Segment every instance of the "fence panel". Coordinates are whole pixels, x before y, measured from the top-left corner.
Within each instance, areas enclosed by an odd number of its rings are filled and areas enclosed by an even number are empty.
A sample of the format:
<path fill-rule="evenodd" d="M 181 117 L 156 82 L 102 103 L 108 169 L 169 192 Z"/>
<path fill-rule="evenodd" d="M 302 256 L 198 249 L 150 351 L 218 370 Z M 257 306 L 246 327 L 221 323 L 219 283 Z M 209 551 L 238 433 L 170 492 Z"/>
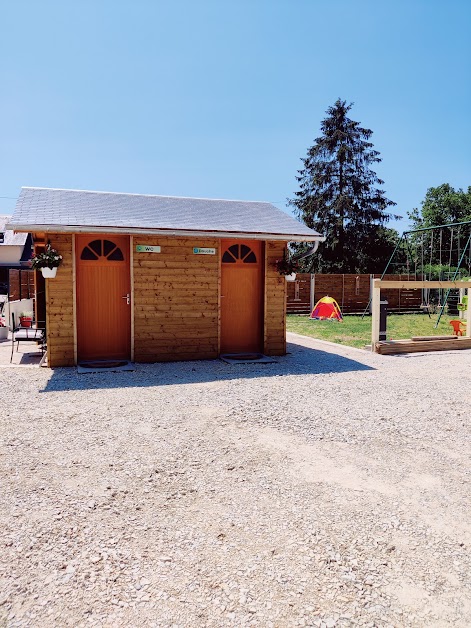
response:
<path fill-rule="evenodd" d="M 20 300 L 20 271 L 15 269 L 9 269 L 9 300 L 12 301 Z"/>
<path fill-rule="evenodd" d="M 9 269 L 9 301 L 34 298 L 34 271 L 25 269 Z"/>
<path fill-rule="evenodd" d="M 298 274 L 295 282 L 287 282 L 287 313 L 310 313 L 311 303 L 315 303 L 324 296 L 330 296 L 336 299 L 343 313 L 362 313 L 367 308 L 370 298 L 370 288 L 371 274 L 312 274 Z M 422 303 L 422 293 L 420 289 L 411 290 L 403 289 L 383 290 L 382 293 L 389 303 L 388 310 L 393 311 L 407 311 L 411 312 L 420 311 Z M 406 275 L 391 275 L 384 276 L 384 279 L 406 281 L 410 278 Z M 314 285 L 314 294 L 311 300 L 311 285 Z M 374 278 L 380 278 L 381 274 L 375 274 Z"/>

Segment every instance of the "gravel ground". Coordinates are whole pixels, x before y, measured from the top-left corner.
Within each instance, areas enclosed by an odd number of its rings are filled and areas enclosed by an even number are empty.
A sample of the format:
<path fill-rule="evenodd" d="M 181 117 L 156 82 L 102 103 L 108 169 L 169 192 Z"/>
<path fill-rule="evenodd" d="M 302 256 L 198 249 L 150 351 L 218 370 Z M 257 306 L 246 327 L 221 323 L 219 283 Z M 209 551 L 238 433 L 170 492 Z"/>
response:
<path fill-rule="evenodd" d="M 471 384 L 471 351 L 399 356 L 378 356 L 289 334 L 291 354 L 269 365 L 228 365 L 218 361 L 139 365 L 133 373 L 78 375 L 74 369 L 1 369 L 0 626 L 151 626 L 212 627 L 239 626 L 471 626 L 471 567 L 469 403 Z"/>

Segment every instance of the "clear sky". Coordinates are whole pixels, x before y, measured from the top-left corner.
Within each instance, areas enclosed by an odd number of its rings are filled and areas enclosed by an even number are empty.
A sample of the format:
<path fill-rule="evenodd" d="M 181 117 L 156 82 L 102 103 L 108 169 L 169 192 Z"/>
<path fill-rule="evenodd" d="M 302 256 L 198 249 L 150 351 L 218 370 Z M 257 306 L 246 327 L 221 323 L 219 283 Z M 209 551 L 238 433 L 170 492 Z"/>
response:
<path fill-rule="evenodd" d="M 302 158 L 318 133 L 325 111 L 339 97 L 355 104 L 350 116 L 374 131 L 372 140 L 384 159 L 376 170 L 385 181 L 386 195 L 397 203 L 396 212 L 404 216 L 423 199 L 427 188 L 446 182 L 461 188 L 471 184 L 471 0 L 78 0 L 23 0 L 2 3 L 0 27 L 1 90 L 0 109 L 0 197 L 17 197 L 21 185 L 173 195 L 272 201 L 283 209 L 296 189 L 295 175 Z M 1 198 L 0 213 L 12 212 L 15 200 Z"/>

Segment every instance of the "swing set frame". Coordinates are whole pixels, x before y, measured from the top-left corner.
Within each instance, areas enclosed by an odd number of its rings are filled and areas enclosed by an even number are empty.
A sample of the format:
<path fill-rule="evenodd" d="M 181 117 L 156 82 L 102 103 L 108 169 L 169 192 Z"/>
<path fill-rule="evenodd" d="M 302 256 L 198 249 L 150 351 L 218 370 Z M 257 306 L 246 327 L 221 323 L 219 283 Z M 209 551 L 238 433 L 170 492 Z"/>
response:
<path fill-rule="evenodd" d="M 372 320 L 371 351 L 381 353 L 395 353 L 419 351 L 443 350 L 471 348 L 471 279 L 464 281 L 457 278 L 467 251 L 471 251 L 471 221 L 452 223 L 403 232 L 380 278 L 373 280 L 371 304 Z M 445 296 L 443 300 L 435 326 L 437 328 L 452 289 L 467 289 L 468 299 L 466 337 L 444 339 L 440 337 L 435 338 L 431 336 L 426 338 L 400 341 L 379 342 L 380 328 L 380 311 L 381 289 L 423 289 L 423 305 L 430 317 L 429 301 L 426 305 L 424 295 L 430 295 L 430 289 L 439 289 L 444 291 Z M 453 241 L 453 233 L 455 229 L 459 230 L 470 224 L 468 237 L 460 256 L 458 240 L 458 262 L 451 279 L 445 281 L 441 280 L 431 280 L 431 261 L 429 272 L 429 280 L 421 280 L 399 281 L 384 280 L 385 275 L 401 247 L 405 246 L 407 252 L 413 261 L 413 256 L 408 236 L 427 232 L 431 232 L 431 243 L 430 260 L 432 261 L 433 234 L 436 230 L 440 230 L 440 267 L 442 252 L 442 229 L 451 228 L 449 267 L 451 275 L 451 264 Z M 422 245 L 422 278 L 424 275 L 424 254 Z"/>

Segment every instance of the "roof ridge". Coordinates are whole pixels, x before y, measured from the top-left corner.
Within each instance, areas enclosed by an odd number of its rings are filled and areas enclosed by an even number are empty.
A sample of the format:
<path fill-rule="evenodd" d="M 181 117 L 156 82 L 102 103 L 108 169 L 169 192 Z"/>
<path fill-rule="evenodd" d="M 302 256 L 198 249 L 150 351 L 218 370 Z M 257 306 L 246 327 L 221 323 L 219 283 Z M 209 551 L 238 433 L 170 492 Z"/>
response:
<path fill-rule="evenodd" d="M 192 197 L 168 195 L 147 194 L 120 192 L 105 191 L 62 188 L 54 188 L 30 186 L 22 186 L 21 190 L 45 190 L 54 191 L 75 192 L 79 192 L 93 194 L 106 194 L 115 195 L 132 196 L 156 198 L 169 198 L 193 200 L 200 200 L 226 202 L 259 203 L 274 205 L 268 201 L 249 200 L 237 199 L 207 198 L 209 197 Z"/>

